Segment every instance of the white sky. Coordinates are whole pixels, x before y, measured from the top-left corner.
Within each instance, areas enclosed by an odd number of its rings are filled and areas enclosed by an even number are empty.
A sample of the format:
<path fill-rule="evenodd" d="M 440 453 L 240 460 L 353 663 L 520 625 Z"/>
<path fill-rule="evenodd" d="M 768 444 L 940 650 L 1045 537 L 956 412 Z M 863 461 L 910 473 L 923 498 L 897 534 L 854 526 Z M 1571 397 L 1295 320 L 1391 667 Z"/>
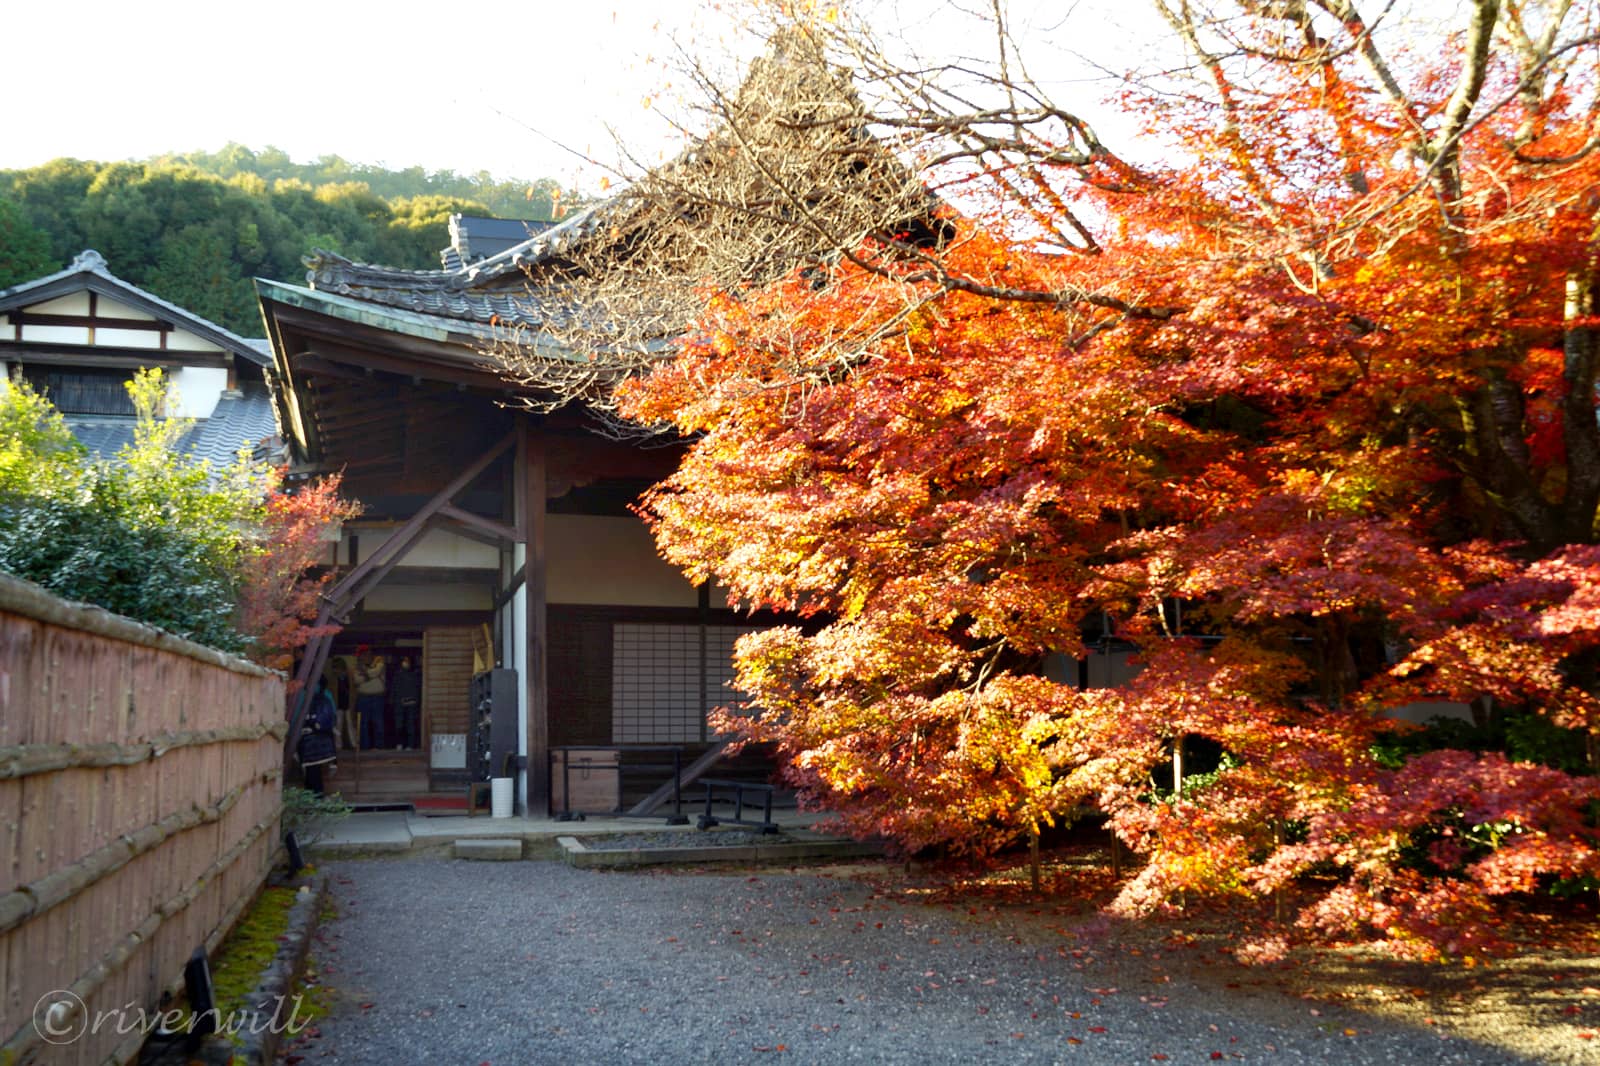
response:
<path fill-rule="evenodd" d="M 27 168 L 61 156 L 100 160 L 141 158 L 170 151 L 216 150 L 232 139 L 257 149 L 275 145 L 300 162 L 335 153 L 350 161 L 522 178 L 551 176 L 591 186 L 601 172 L 551 143 L 552 139 L 609 165 L 618 158 L 607 124 L 617 126 L 643 162 L 673 150 L 668 126 L 642 103 L 662 99 L 675 40 L 705 57 L 750 50 L 728 27 L 739 0 L 719 4 L 682 0 L 428 0 L 281 0 L 247 4 L 217 0 L 82 0 L 66 8 L 38 0 L 13 0 L 4 19 L 5 59 L 0 65 L 0 99 L 9 103 L 0 130 L 0 168 Z M 931 0 L 869 0 L 875 24 L 888 33 L 906 27 L 930 50 L 987 49 L 991 41 L 963 41 L 940 33 Z M 1056 0 L 1013 0 L 1016 21 L 1030 32 L 1054 31 L 1070 8 Z M 1069 66 L 1033 73 L 1060 90 L 1089 72 Z M 1106 16 L 1073 20 L 1100 40 Z M 1137 0 L 1125 0 L 1112 10 L 1145 6 Z M 1107 56 L 1115 66 L 1124 46 Z"/>
<path fill-rule="evenodd" d="M 11 0 L 0 23 L 5 49 L 0 65 L 0 168 L 24 168 L 63 156 L 100 160 L 140 158 L 171 151 L 217 150 L 231 139 L 257 149 L 276 145 L 299 162 L 334 153 L 355 162 L 521 178 L 554 177 L 592 191 L 603 169 L 577 158 L 586 154 L 604 165 L 618 162 L 608 124 L 617 127 L 636 159 L 647 164 L 675 150 L 678 140 L 644 100 L 673 103 L 670 62 L 678 45 L 705 59 L 751 53 L 754 45 L 730 27 L 747 0 L 148 0 L 81 0 L 65 6 L 40 0 Z M 1008 0 L 1013 32 L 1025 49 L 1029 73 L 1063 105 L 1090 119 L 1113 147 L 1123 141 L 1114 113 L 1098 104 L 1108 86 L 1106 75 L 1146 64 L 1161 41 L 1172 62 L 1171 41 L 1147 0 Z M 991 0 L 856 0 L 880 36 L 906 35 L 925 56 L 992 55 L 993 38 L 973 16 L 987 14 Z M 1410 0 L 1424 8 L 1452 9 L 1460 0 Z"/>
<path fill-rule="evenodd" d="M 623 122 L 637 136 L 662 136 L 640 101 L 665 78 L 659 60 L 671 47 L 668 30 L 689 35 L 703 18 L 689 0 L 567 0 L 475 0 L 373 3 L 368 0 L 270 0 L 249 4 L 219 0 L 89 0 L 65 6 L 34 0 L 13 0 L 0 25 L 7 46 L 0 67 L 0 99 L 7 103 L 0 129 L 0 168 L 30 167 L 64 155 L 97 160 L 140 158 L 169 151 L 216 150 L 232 139 L 258 149 L 274 144 L 301 162 L 332 153 L 351 161 L 513 177 L 571 176 L 579 161 L 528 128 L 611 162 L 616 154 L 604 123 Z"/>

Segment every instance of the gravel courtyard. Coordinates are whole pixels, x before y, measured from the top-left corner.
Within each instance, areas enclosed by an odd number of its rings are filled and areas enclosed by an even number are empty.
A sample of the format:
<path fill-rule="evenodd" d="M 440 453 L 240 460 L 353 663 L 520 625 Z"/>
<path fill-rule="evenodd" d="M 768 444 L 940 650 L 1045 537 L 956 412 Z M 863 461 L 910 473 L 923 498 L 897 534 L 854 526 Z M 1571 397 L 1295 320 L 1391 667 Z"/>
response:
<path fill-rule="evenodd" d="M 553 862 L 477 863 L 415 859 L 330 863 L 338 915 L 323 931 L 314 953 L 330 1008 L 313 1033 L 288 1047 L 289 1062 L 485 1064 L 568 1063 L 1117 1063 L 1241 1061 L 1387 1064 L 1585 1062 L 1600 1059 L 1592 1043 L 1555 1030 L 1544 1040 L 1415 1017 L 1406 1019 L 1288 994 L 1270 975 L 1146 937 L 1137 944 L 1101 918 L 1054 918 L 1036 909 L 922 904 L 851 872 L 590 872 Z"/>

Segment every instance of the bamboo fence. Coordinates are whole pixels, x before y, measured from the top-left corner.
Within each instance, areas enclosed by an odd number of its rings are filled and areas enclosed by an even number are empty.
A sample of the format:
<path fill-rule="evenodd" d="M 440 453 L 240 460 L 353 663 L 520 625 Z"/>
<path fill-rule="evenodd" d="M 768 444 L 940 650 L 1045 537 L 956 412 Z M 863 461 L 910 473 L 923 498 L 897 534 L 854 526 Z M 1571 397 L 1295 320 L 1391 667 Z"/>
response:
<path fill-rule="evenodd" d="M 185 962 L 197 946 L 213 950 L 263 883 L 279 850 L 285 683 L 276 673 L 104 611 L 62 601 L 28 583 L 0 574 L 0 1017 L 0 1064 L 126 1062 L 136 1055 L 163 994 L 179 985 Z M 53 1017 L 54 1032 L 84 1031 L 68 1043 L 47 1042 L 34 1020 L 41 999 L 82 1003 Z"/>

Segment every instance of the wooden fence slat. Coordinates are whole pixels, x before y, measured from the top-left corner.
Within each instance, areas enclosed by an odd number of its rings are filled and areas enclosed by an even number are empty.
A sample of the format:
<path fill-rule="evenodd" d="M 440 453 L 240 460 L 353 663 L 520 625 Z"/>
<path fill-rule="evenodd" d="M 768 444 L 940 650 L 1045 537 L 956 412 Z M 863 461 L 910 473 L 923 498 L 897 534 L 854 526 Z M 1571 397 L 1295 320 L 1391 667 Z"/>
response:
<path fill-rule="evenodd" d="M 214 948 L 262 883 L 279 849 L 284 694 L 282 676 L 104 612 L 55 600 L 34 587 L 0 574 L 0 1060 L 35 1053 L 31 1008 L 41 994 L 60 987 L 80 990 L 91 1014 L 132 1003 L 153 1011 L 162 992 L 178 983 L 184 961 L 199 943 Z M 45 1056 L 51 1062 L 125 1061 L 139 1046 L 113 1026 Z"/>

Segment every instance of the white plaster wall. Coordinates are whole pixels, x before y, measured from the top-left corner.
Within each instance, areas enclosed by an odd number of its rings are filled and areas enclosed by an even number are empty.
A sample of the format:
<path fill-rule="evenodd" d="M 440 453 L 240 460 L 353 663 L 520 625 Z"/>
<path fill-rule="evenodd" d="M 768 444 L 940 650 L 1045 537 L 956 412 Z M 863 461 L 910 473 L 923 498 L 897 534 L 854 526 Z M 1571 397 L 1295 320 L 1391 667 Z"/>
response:
<path fill-rule="evenodd" d="M 96 346 L 101 345 L 156 350 L 160 348 L 160 333 L 153 330 L 141 330 L 106 328 L 96 328 L 95 337 Z"/>
<path fill-rule="evenodd" d="M 179 417 L 196 418 L 209 418 L 216 408 L 220 395 L 227 385 L 227 370 L 223 368 L 199 367 L 180 367 L 171 373 L 170 378 L 173 389 L 177 396 L 177 410 L 172 413 Z"/>
<path fill-rule="evenodd" d="M 183 330 L 174 330 L 169 334 L 167 344 L 168 350 L 211 352 L 217 352 L 224 351 L 221 347 Z"/>
<path fill-rule="evenodd" d="M 90 310 L 90 300 L 88 291 L 80 291 L 25 307 L 26 311 L 39 314 L 88 315 Z M 113 305 L 108 301 L 100 306 L 108 307 Z"/>
<path fill-rule="evenodd" d="M 405 585 L 394 581 L 395 572 L 391 572 L 390 579 L 370 592 L 363 602 L 368 611 L 491 610 L 493 605 L 492 591 L 485 585 L 453 585 L 449 584 Z"/>
<path fill-rule="evenodd" d="M 1131 653 L 1126 650 L 1106 653 L 1092 653 L 1088 660 L 1088 688 L 1102 688 L 1119 686 L 1129 681 L 1143 669 L 1143 664 L 1130 664 Z"/>
<path fill-rule="evenodd" d="M 102 297 L 97 301 L 98 317 L 118 318 L 149 322 L 157 321 L 156 316 L 137 309 L 123 302 Z M 83 313 L 87 313 L 87 300 L 85 300 Z"/>
<path fill-rule="evenodd" d="M 1430 718 L 1439 717 L 1472 722 L 1471 708 L 1466 703 L 1443 701 L 1416 703 L 1392 709 L 1388 712 L 1388 717 L 1425 725 Z"/>
<path fill-rule="evenodd" d="M 442 529 L 429 530 L 398 564 L 397 568 L 412 567 L 464 567 L 497 569 L 499 565 L 499 553 L 495 547 Z M 358 539 L 358 562 L 367 559 L 391 537 L 398 527 L 386 528 L 368 528 L 350 530 Z M 341 558 L 348 558 L 348 547 L 341 547 Z"/>
<path fill-rule="evenodd" d="M 23 325 L 20 329 L 20 340 L 47 343 L 89 344 L 89 327 L 29 325 Z"/>
<path fill-rule="evenodd" d="M 9 316 L 0 315 L 0 339 L 17 340 L 17 329 L 11 322 Z"/>
<path fill-rule="evenodd" d="M 548 515 L 547 520 L 547 596 L 549 603 L 601 605 L 694 607 L 698 602 L 697 591 L 679 572 L 658 556 L 648 529 L 637 518 L 570 515 Z"/>
<path fill-rule="evenodd" d="M 1076 688 L 1078 683 L 1078 661 L 1060 652 L 1049 652 L 1044 656 L 1043 667 L 1044 676 L 1055 684 L 1068 686 Z"/>
<path fill-rule="evenodd" d="M 712 608 L 739 609 L 742 605 L 733 598 L 731 592 L 724 586 L 714 579 L 710 582 L 708 603 Z"/>

